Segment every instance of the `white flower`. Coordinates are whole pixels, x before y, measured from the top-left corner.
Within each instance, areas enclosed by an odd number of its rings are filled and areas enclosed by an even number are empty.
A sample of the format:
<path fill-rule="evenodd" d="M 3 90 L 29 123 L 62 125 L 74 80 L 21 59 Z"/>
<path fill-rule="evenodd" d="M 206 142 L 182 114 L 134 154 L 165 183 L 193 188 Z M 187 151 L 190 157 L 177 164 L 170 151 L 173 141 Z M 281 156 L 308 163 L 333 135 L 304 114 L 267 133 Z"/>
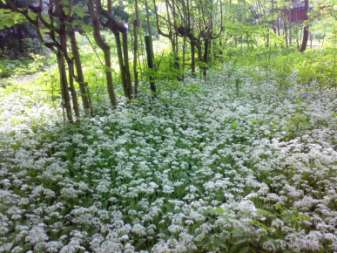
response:
<path fill-rule="evenodd" d="M 249 200 L 243 200 L 238 203 L 238 207 L 239 211 L 245 214 L 248 214 L 252 216 L 256 215 L 256 211 L 257 211 L 255 206 L 253 202 Z"/>
<path fill-rule="evenodd" d="M 134 225 L 133 226 L 131 231 L 136 234 L 140 236 L 142 236 L 146 235 L 146 230 L 144 226 L 138 223 Z"/>
<path fill-rule="evenodd" d="M 76 190 L 71 186 L 70 187 L 66 187 L 62 188 L 61 193 L 62 196 L 66 198 L 73 199 L 77 198 L 78 194 L 78 191 Z"/>
<path fill-rule="evenodd" d="M 109 192 L 110 186 L 110 182 L 106 180 L 101 180 L 103 181 L 100 181 L 96 188 L 97 192 L 100 193 L 105 193 Z"/>
<path fill-rule="evenodd" d="M 59 251 L 62 247 L 63 246 L 62 242 L 58 241 L 49 241 L 48 243 L 47 241 L 46 248 L 47 252 L 54 253 L 60 252 Z"/>
<path fill-rule="evenodd" d="M 178 225 L 173 224 L 168 227 L 168 231 L 173 234 L 176 234 L 180 232 L 181 230 L 182 232 L 182 227 Z"/>
<path fill-rule="evenodd" d="M 174 187 L 169 185 L 164 185 L 163 188 L 163 193 L 168 193 L 169 194 L 173 192 L 174 192 Z"/>
<path fill-rule="evenodd" d="M 48 239 L 48 237 L 45 231 L 44 226 L 43 224 L 41 224 L 33 226 L 29 232 L 28 236 L 26 237 L 26 241 L 27 241 L 34 245 L 35 244 L 49 240 Z"/>

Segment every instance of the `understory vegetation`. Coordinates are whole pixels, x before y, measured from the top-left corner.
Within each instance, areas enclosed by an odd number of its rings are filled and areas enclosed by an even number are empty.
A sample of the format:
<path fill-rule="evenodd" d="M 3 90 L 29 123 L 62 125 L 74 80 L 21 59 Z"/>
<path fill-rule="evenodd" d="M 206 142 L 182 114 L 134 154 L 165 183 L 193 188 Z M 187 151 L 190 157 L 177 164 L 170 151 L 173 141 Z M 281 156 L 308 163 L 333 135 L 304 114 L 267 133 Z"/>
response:
<path fill-rule="evenodd" d="M 156 99 L 145 96 L 131 104 L 118 107 L 114 112 L 102 114 L 74 125 L 51 124 L 50 118 L 57 120 L 57 112 L 37 104 L 33 113 L 22 114 L 21 123 L 16 126 L 22 131 L 13 131 L 14 124 L 2 121 L 2 145 L 1 194 L 1 252 L 25 252 L 31 250 L 35 252 L 168 252 L 333 252 L 337 250 L 337 196 L 336 192 L 337 178 L 337 102 L 335 89 L 318 87 L 314 84 L 305 86 L 296 84 L 297 76 L 290 76 L 291 88 L 279 86 L 274 78 L 261 82 L 250 77 L 251 68 L 241 68 L 233 74 L 231 65 L 226 65 L 223 69 L 211 74 L 208 81 L 189 78 L 180 86 L 164 81 L 160 87 L 160 96 Z M 10 110 L 23 110 L 25 101 L 18 97 L 18 101 Z M 33 128 L 31 116 L 35 114 L 40 128 Z M 264 69 L 255 73 L 265 77 Z M 236 86 L 238 77 L 242 81 Z"/>

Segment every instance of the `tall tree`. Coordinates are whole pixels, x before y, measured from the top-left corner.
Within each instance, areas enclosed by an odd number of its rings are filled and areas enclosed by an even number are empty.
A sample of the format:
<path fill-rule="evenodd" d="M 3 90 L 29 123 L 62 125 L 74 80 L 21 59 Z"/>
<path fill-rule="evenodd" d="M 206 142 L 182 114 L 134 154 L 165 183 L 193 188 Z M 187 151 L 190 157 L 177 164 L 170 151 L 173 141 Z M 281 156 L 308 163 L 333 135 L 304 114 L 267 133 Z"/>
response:
<path fill-rule="evenodd" d="M 110 48 L 108 44 L 106 43 L 101 34 L 101 25 L 99 19 L 99 10 L 101 5 L 100 0 L 88 0 L 88 8 L 90 15 L 93 27 L 93 34 L 96 42 L 103 52 L 104 56 L 106 81 L 107 81 L 107 88 L 110 100 L 112 106 L 115 107 L 117 106 L 117 100 L 116 95 L 114 89 L 112 74 L 111 55 Z"/>

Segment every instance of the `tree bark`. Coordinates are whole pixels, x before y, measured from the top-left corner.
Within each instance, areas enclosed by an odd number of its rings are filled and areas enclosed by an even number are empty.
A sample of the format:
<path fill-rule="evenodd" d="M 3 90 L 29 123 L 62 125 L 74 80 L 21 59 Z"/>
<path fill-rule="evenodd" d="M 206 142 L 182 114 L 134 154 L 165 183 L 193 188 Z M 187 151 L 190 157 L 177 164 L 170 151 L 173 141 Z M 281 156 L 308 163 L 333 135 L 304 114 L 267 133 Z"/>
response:
<path fill-rule="evenodd" d="M 76 70 L 77 76 L 77 80 L 76 80 L 79 84 L 79 86 L 81 94 L 83 106 L 84 111 L 86 115 L 93 115 L 93 110 L 92 105 L 89 88 L 87 83 L 85 82 L 83 70 L 79 51 L 76 38 L 76 35 L 73 29 L 74 28 L 70 28 L 69 36 L 70 38 L 72 53 L 74 59 L 74 63 Z"/>
<path fill-rule="evenodd" d="M 62 100 L 62 105 L 66 112 L 67 119 L 69 122 L 73 122 L 73 118 L 71 106 L 70 99 L 68 91 L 67 74 L 66 75 L 65 61 L 63 55 L 61 51 L 58 51 L 57 54 L 58 70 L 59 68 L 60 84 Z"/>
<path fill-rule="evenodd" d="M 74 84 L 74 69 L 73 62 L 71 61 L 69 62 L 68 63 L 69 83 L 69 88 L 72 100 L 73 108 L 77 121 L 80 117 L 80 113 L 78 99 L 77 93 Z"/>
<path fill-rule="evenodd" d="M 195 46 L 194 42 L 192 42 L 190 43 L 191 47 L 191 71 L 193 78 L 195 75 Z"/>
<path fill-rule="evenodd" d="M 134 5 L 135 13 L 135 17 L 133 30 L 134 32 L 133 36 L 134 41 L 133 46 L 133 66 L 134 84 L 134 96 L 137 97 L 138 93 L 139 78 L 138 75 L 138 32 L 140 24 L 139 13 L 138 0 L 135 0 Z"/>
<path fill-rule="evenodd" d="M 122 37 L 123 45 L 122 43 L 123 53 L 123 57 L 125 76 L 125 83 L 128 93 L 127 91 L 127 96 L 129 100 L 131 100 L 133 96 L 133 90 L 131 80 L 130 67 L 129 63 L 128 44 L 128 32 L 126 31 L 122 33 Z"/>
<path fill-rule="evenodd" d="M 147 0 L 145 0 L 146 17 L 146 21 L 147 35 L 144 36 L 145 49 L 146 51 L 148 68 L 150 69 L 149 82 L 152 95 L 155 96 L 156 94 L 156 87 L 154 75 L 155 69 L 154 54 L 153 45 L 153 41 L 151 31 L 150 21 L 149 17 L 150 17 L 148 5 Z M 158 31 L 160 31 L 159 28 Z"/>
<path fill-rule="evenodd" d="M 302 43 L 300 48 L 300 52 L 304 52 L 306 50 L 308 42 L 309 36 L 309 26 L 307 25 L 305 25 L 303 29 L 303 36 Z"/>
<path fill-rule="evenodd" d="M 150 89 L 153 95 L 157 94 L 156 93 L 156 89 L 155 80 L 153 74 L 153 73 L 155 70 L 154 58 L 152 40 L 151 35 L 146 35 L 144 39 L 145 41 L 145 45 L 147 57 L 147 61 L 148 67 L 149 68 L 151 72 L 149 76 Z"/>
<path fill-rule="evenodd" d="M 105 71 L 107 83 L 107 88 L 110 100 L 112 107 L 116 107 L 117 105 L 117 101 L 114 89 L 112 76 L 111 69 L 112 71 L 111 62 L 111 57 L 110 48 L 106 42 L 105 42 L 100 33 L 100 22 L 99 22 L 97 9 L 100 4 L 99 0 L 89 0 L 88 3 L 88 7 L 90 15 L 93 25 L 93 32 L 95 40 L 98 46 L 100 47 L 104 54 L 105 67 Z"/>
<path fill-rule="evenodd" d="M 203 70 L 203 76 L 205 80 L 207 78 L 207 74 L 209 59 L 209 50 L 210 42 L 207 38 L 204 42 L 204 48 L 203 63 L 204 63 Z"/>
<path fill-rule="evenodd" d="M 305 24 L 303 30 L 303 37 L 301 46 L 299 50 L 300 52 L 304 52 L 306 50 L 308 42 L 309 36 L 309 25 L 307 24 Z M 306 12 L 310 11 L 309 10 L 309 0 L 304 0 L 305 8 Z"/>
<path fill-rule="evenodd" d="M 130 101 L 131 97 L 129 91 L 127 78 L 126 71 L 124 63 L 124 59 L 123 54 L 122 44 L 119 31 L 115 33 L 115 37 L 117 52 L 118 60 L 120 69 L 120 73 L 123 87 L 124 94 Z"/>
<path fill-rule="evenodd" d="M 73 118 L 71 104 L 70 102 L 69 89 L 67 77 L 65 61 L 65 57 L 67 53 L 67 40 L 66 25 L 64 12 L 63 8 L 63 4 L 62 0 L 55 0 L 55 13 L 59 20 L 58 35 L 59 33 L 59 43 L 57 55 L 58 64 L 59 68 L 60 78 L 63 101 L 67 116 L 67 118 L 69 122 L 73 122 Z M 75 103 L 76 104 L 77 100 Z"/>

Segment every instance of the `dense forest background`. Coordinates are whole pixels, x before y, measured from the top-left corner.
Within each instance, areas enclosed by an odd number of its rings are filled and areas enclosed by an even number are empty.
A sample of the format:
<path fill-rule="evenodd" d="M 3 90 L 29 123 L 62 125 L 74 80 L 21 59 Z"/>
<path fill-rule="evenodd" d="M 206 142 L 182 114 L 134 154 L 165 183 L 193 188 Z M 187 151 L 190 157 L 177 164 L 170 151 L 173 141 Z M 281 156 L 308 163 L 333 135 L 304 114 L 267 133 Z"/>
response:
<path fill-rule="evenodd" d="M 335 58 L 329 48 L 334 48 L 336 43 L 336 12 L 333 0 L 319 1 L 220 1 L 134 1 L 130 2 L 94 1 L 23 1 L 2 1 L 0 5 L 1 11 L 1 32 L 0 43 L 3 56 L 17 57 L 44 52 L 56 58 L 58 69 L 59 89 L 62 99 L 62 104 L 67 120 L 71 122 L 79 119 L 81 112 L 85 115 L 94 115 L 96 109 L 92 102 L 93 90 L 92 75 L 101 76 L 104 72 L 105 80 L 98 80 L 105 83 L 111 106 L 116 107 L 118 100 L 116 90 L 121 85 L 124 95 L 129 102 L 138 96 L 140 82 L 148 81 L 152 95 L 156 95 L 156 79 L 184 80 L 185 74 L 207 78 L 207 72 L 210 67 L 226 62 L 251 61 L 261 60 L 261 65 L 270 68 L 282 68 L 281 74 L 289 74 L 291 67 L 284 56 L 297 50 L 302 53 L 308 48 L 328 48 L 322 53 L 311 52 L 309 56 L 294 54 L 291 58 L 302 58 L 305 62 L 302 66 L 298 66 L 301 77 L 306 81 L 312 79 L 314 73 L 335 80 Z M 13 74 L 7 71 L 2 67 L 3 76 Z M 331 85 L 334 80 L 323 80 Z M 311 57 L 317 58 L 314 63 L 310 62 Z M 83 71 L 89 67 L 90 71 Z"/>

